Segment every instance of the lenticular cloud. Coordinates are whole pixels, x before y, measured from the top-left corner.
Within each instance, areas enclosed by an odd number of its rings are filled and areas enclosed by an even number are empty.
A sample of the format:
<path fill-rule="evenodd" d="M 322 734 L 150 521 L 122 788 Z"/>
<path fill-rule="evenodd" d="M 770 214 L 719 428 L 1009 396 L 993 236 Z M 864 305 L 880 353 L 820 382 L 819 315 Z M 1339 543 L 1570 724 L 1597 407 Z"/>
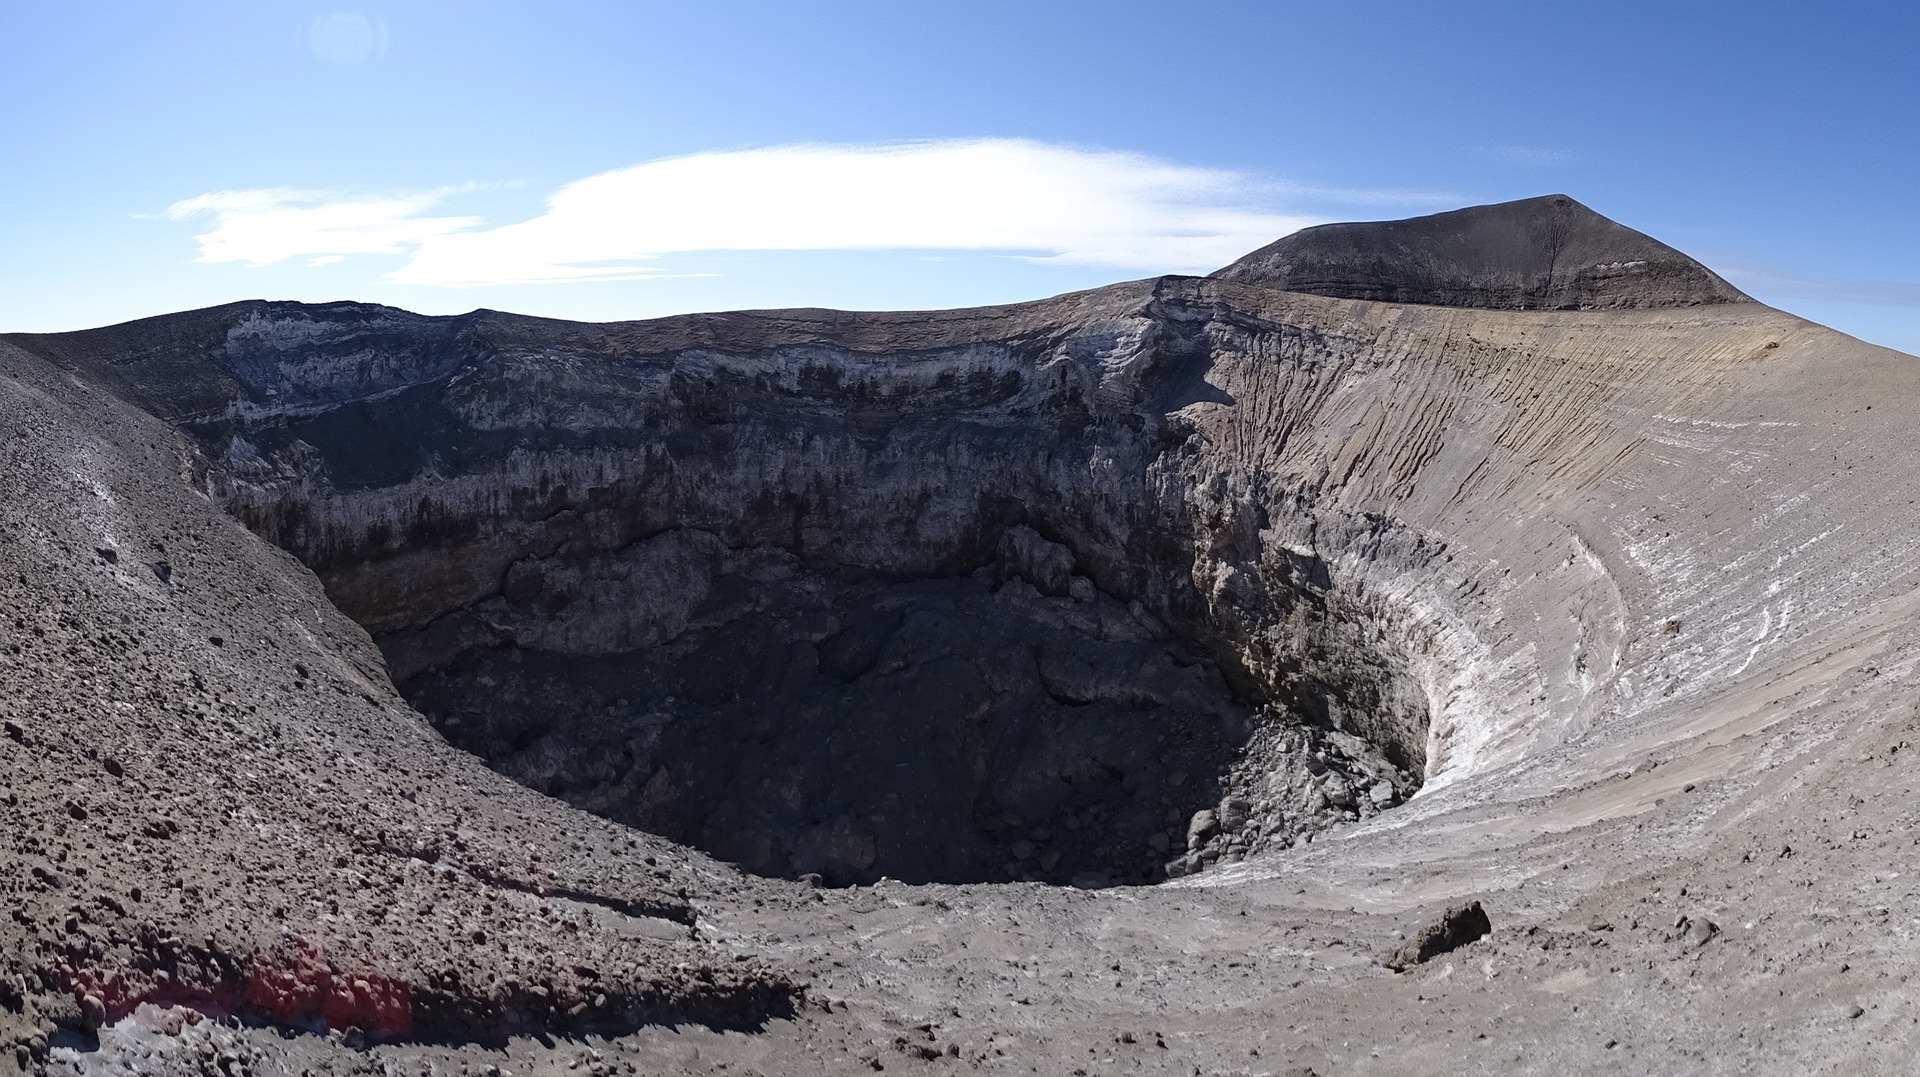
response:
<path fill-rule="evenodd" d="M 442 193 L 385 197 L 343 198 L 330 193 L 278 188 L 213 192 L 170 205 L 165 216 L 175 220 L 212 219 L 214 228 L 197 236 L 200 263 L 242 262 L 261 267 L 301 256 L 324 264 L 348 255 L 409 253 L 434 236 L 479 227 L 479 218 L 436 216 L 429 213 L 442 199 Z"/>
<path fill-rule="evenodd" d="M 631 279 L 660 275 L 659 260 L 678 253 L 729 250 L 993 250 L 1040 261 L 1166 272 L 1210 269 L 1316 219 L 1264 210 L 1262 185 L 1241 173 L 1179 165 L 1135 154 L 1080 149 L 1019 140 L 977 140 L 881 146 L 794 146 L 667 158 L 581 179 L 554 191 L 539 217 L 490 228 L 471 218 L 435 214 L 446 193 L 394 198 L 322 198 L 303 192 L 221 192 L 174 205 L 170 217 L 212 217 L 214 228 L 198 237 L 202 261 L 244 261 L 257 265 L 367 253 L 404 253 L 409 257 L 388 279 L 412 285 L 465 286 Z"/>

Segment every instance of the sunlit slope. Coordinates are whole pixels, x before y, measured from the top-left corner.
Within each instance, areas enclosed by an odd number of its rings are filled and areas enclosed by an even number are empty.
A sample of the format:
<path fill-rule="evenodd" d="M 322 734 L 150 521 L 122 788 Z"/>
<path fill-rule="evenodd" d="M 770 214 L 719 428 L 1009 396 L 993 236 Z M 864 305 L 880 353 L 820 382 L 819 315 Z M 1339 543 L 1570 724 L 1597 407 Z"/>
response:
<path fill-rule="evenodd" d="M 1206 284 L 1218 302 L 1286 328 L 1220 341 L 1207 379 L 1224 398 L 1184 409 L 1238 484 L 1297 492 L 1301 512 L 1270 529 L 1270 548 L 1318 548 L 1419 669 L 1432 705 L 1428 792 L 1387 827 L 1467 801 L 1513 801 L 1612 777 L 1656 749 L 1701 754 L 1686 780 L 1747 772 L 1770 724 L 1828 692 L 1864 663 L 1910 665 L 1898 648 L 1914 603 L 1914 505 L 1920 502 L 1920 474 L 1901 399 L 1920 388 L 1920 362 L 1753 303 L 1653 311 L 1507 312 L 1353 302 Z M 1641 811 L 1669 792 L 1664 781 L 1571 804 L 1555 815 L 1506 825 L 1564 827 L 1612 813 Z"/>

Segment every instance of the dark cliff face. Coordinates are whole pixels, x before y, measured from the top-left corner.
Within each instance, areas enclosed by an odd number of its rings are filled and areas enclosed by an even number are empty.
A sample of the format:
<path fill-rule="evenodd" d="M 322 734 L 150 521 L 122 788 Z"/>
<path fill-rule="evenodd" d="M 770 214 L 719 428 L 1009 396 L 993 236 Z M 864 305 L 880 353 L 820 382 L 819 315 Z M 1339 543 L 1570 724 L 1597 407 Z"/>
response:
<path fill-rule="evenodd" d="M 1217 278 L 1331 297 L 1476 308 L 1525 310 L 1662 308 L 1752 301 L 1702 265 L 1669 246 L 1608 219 L 1564 195 L 1553 195 L 1396 221 L 1324 225 L 1303 230 L 1252 253 L 1216 273 Z"/>

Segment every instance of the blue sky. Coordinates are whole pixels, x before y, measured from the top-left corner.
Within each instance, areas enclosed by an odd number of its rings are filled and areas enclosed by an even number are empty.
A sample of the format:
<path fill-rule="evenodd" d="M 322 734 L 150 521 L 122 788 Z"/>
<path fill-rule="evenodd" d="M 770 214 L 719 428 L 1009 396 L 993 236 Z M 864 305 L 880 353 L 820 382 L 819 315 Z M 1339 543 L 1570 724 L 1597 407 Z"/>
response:
<path fill-rule="evenodd" d="M 1694 254 L 1763 300 L 1878 342 L 1920 353 L 1919 7 L 1886 3 L 1321 3 L 1302 0 L 841 2 L 405 0 L 344 6 L 259 0 L 74 2 L 10 6 L 0 61 L 0 330 L 63 330 L 243 298 L 368 299 L 437 314 L 487 307 L 594 320 L 762 306 L 941 307 L 1031 298 L 1161 272 L 1202 272 L 1305 222 L 1401 216 L 1558 191 Z"/>

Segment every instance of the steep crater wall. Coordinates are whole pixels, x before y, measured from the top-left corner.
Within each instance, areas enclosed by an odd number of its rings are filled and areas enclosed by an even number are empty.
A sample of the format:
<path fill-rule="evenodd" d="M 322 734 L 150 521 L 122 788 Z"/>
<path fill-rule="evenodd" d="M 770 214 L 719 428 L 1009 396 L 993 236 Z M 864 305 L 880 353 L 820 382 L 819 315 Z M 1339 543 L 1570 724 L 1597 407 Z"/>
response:
<path fill-rule="evenodd" d="M 1192 281 L 1115 287 L 1049 304 L 931 317 L 787 312 L 592 327 L 489 314 L 433 320 L 373 307 L 264 304 L 216 313 L 178 352 L 120 364 L 120 382 L 202 441 L 210 490 L 237 517 L 314 568 L 337 605 L 375 633 L 397 686 L 450 740 L 532 787 L 769 874 L 864 880 L 1144 882 L 1297 840 L 1398 803 L 1418 786 L 1426 766 L 1431 689 L 1401 630 L 1333 567 L 1362 559 L 1380 576 L 1415 569 L 1439 551 L 1388 519 L 1325 508 L 1311 491 L 1237 470 L 1186 417 L 1191 408 L 1235 404 L 1210 375 L 1220 355 L 1307 364 L 1339 342 L 1207 302 Z M 151 364 L 189 367 L 169 390 Z"/>

